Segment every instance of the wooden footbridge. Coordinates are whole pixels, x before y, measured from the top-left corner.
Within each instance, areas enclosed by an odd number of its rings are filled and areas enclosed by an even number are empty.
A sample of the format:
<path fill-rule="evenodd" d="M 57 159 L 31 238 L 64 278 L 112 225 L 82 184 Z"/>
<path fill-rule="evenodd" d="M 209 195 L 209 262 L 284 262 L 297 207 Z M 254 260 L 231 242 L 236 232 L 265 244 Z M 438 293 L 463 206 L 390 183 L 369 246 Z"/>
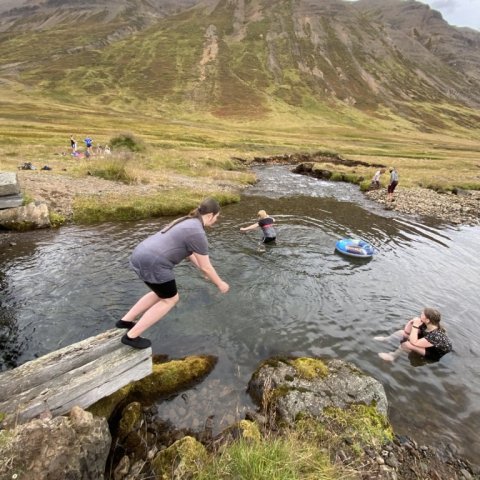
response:
<path fill-rule="evenodd" d="M 119 340 L 126 330 L 113 329 L 51 353 L 37 359 L 26 363 L 17 368 L 0 374 L 0 417 L 4 416 L 2 424 L 9 426 L 25 422 L 44 413 L 50 413 L 54 416 L 65 414 L 75 405 L 86 408 L 102 398 L 111 394 L 132 381 L 138 380 L 152 373 L 152 353 L 151 348 L 140 350 L 123 345 Z"/>

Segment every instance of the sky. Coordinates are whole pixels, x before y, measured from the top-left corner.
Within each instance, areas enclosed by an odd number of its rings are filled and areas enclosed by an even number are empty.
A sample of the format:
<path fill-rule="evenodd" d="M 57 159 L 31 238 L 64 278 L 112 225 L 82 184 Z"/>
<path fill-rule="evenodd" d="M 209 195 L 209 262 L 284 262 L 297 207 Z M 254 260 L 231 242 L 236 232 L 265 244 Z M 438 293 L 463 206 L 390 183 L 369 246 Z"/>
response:
<path fill-rule="evenodd" d="M 480 31 L 480 0 L 418 0 L 429 5 L 434 9 L 440 12 L 445 20 L 451 25 L 460 26 L 467 26 L 476 29 Z"/>
<path fill-rule="evenodd" d="M 430 5 L 430 7 L 440 12 L 445 20 L 450 24 L 456 26 L 473 28 L 480 31 L 480 0 L 417 0 L 423 3 Z M 348 0 L 352 2 L 356 0 Z"/>

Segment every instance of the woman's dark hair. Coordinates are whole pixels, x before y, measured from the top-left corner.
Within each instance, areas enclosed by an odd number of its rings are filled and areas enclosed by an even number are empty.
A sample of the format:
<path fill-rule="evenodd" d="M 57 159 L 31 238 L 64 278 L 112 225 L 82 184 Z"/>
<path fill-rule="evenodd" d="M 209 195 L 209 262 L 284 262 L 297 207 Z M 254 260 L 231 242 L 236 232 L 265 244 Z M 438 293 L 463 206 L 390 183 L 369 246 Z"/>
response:
<path fill-rule="evenodd" d="M 423 312 L 425 316 L 433 325 L 437 326 L 439 330 L 444 331 L 446 330 L 440 325 L 441 319 L 441 315 L 439 311 L 435 309 L 431 308 L 425 308 L 424 307 Z"/>
<path fill-rule="evenodd" d="M 176 220 L 169 224 L 161 230 L 161 233 L 165 233 L 169 230 L 174 226 L 183 221 L 192 218 L 199 218 L 202 222 L 202 216 L 211 213 L 215 215 L 220 212 L 220 207 L 219 203 L 215 200 L 211 198 L 206 198 L 208 199 L 203 200 L 201 204 L 187 215 Z"/>

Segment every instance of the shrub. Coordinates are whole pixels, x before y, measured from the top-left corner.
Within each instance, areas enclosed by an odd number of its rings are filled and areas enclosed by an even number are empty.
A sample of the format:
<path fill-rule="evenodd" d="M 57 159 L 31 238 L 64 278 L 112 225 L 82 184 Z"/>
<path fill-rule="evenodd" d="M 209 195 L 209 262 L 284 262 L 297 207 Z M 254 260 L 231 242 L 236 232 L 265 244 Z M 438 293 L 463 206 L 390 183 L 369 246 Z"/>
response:
<path fill-rule="evenodd" d="M 143 152 L 146 148 L 144 142 L 140 139 L 136 137 L 131 133 L 122 133 L 110 139 L 110 145 L 113 150 L 128 150 L 132 152 Z"/>
<path fill-rule="evenodd" d="M 91 175 L 99 177 L 108 180 L 121 182 L 125 184 L 132 184 L 137 183 L 137 178 L 128 167 L 128 160 L 120 158 L 113 158 L 97 164 L 90 169 Z"/>

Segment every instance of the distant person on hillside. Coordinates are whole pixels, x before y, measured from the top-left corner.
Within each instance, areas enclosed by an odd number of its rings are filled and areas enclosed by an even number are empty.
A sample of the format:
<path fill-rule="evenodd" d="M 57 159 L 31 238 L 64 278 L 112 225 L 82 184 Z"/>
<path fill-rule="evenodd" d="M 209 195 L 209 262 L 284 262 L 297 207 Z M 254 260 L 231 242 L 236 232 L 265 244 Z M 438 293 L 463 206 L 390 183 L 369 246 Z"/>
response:
<path fill-rule="evenodd" d="M 214 199 L 206 199 L 194 210 L 190 214 L 171 223 L 155 234 L 147 238 L 135 248 L 130 258 L 130 265 L 151 291 L 142 297 L 115 325 L 119 328 L 125 328 L 129 330 L 121 339 L 122 343 L 138 349 L 148 348 L 151 344 L 150 340 L 140 337 L 142 333 L 165 316 L 178 302 L 179 298 L 173 268 L 187 257 L 223 294 L 229 291 L 229 285 L 221 279 L 210 262 L 208 251 L 208 242 L 204 227 L 210 227 L 217 221 L 220 210 L 219 204 Z"/>
<path fill-rule="evenodd" d="M 247 227 L 240 228 L 240 232 L 246 232 L 261 228 L 263 233 L 262 242 L 263 244 L 271 243 L 276 241 L 276 231 L 273 225 L 274 225 L 275 220 L 267 214 L 265 210 L 260 210 L 257 215 L 259 219 L 257 222 Z"/>
<path fill-rule="evenodd" d="M 374 337 L 375 340 L 384 341 L 392 340 L 396 338 L 400 340 L 400 347 L 392 353 L 379 353 L 378 355 L 384 360 L 393 362 L 403 351 L 414 352 L 424 357 L 428 360 L 437 361 L 444 355 L 452 350 L 452 346 L 451 342 L 447 336 L 445 330 L 441 325 L 441 315 L 439 311 L 432 308 L 424 308 L 420 316 L 412 319 L 406 324 L 404 328 L 387 337 L 380 336 Z"/>
<path fill-rule="evenodd" d="M 70 140 L 72 152 L 72 155 L 76 155 L 75 154 L 77 150 L 77 142 L 74 137 L 75 136 L 71 135 Z"/>
<path fill-rule="evenodd" d="M 379 189 L 381 185 L 380 182 L 380 178 L 383 173 L 385 173 L 385 168 L 380 168 L 382 169 L 377 170 L 372 179 L 370 187 L 372 189 Z"/>
<path fill-rule="evenodd" d="M 387 188 L 387 201 L 392 201 L 395 199 L 393 198 L 395 189 L 398 184 L 399 178 L 398 173 L 394 166 L 389 169 L 390 175 L 390 180 L 389 184 Z"/>
<path fill-rule="evenodd" d="M 86 137 L 84 140 L 86 147 L 86 156 L 89 157 L 92 153 L 93 140 L 89 137 Z"/>

